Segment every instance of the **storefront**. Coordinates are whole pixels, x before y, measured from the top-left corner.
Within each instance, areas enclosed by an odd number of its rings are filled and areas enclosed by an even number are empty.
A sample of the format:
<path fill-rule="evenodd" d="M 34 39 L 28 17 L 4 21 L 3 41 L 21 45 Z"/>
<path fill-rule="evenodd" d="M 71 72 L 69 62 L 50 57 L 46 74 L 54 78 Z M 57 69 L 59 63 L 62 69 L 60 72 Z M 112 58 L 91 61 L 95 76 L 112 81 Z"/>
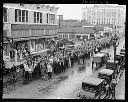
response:
<path fill-rule="evenodd" d="M 8 41 L 4 41 L 3 44 L 3 58 L 5 61 L 10 59 L 10 45 Z"/>
<path fill-rule="evenodd" d="M 31 45 L 30 49 L 31 53 L 36 52 L 38 52 L 46 49 L 45 44 L 46 46 L 45 41 L 47 39 L 43 38 L 39 38 L 41 39 L 33 39 L 32 38 L 31 43 L 30 47 Z"/>

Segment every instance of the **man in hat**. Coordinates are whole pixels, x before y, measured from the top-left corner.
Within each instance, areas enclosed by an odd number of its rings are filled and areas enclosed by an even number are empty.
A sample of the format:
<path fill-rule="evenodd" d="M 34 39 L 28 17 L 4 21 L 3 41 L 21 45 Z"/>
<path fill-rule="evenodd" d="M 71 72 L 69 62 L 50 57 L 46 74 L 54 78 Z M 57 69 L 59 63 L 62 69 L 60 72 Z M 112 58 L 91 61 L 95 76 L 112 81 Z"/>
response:
<path fill-rule="evenodd" d="M 52 79 L 52 74 L 53 70 L 51 65 L 50 62 L 48 62 L 47 67 L 48 75 L 48 79 Z"/>

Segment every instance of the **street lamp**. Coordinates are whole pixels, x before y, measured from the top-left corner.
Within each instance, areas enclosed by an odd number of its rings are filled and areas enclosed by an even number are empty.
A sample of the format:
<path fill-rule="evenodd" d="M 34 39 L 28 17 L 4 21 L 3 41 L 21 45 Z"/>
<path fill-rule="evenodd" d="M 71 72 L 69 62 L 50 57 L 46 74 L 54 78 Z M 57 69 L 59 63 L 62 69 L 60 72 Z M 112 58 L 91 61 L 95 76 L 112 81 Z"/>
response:
<path fill-rule="evenodd" d="M 115 91 L 116 79 L 115 75 L 116 65 L 116 58 L 115 60 L 116 54 L 116 48 L 118 45 L 116 43 L 118 39 L 117 38 L 116 31 L 115 34 L 113 38 L 113 42 L 114 52 L 114 72 L 112 82 L 113 86 L 112 84 L 113 90 L 113 99 L 115 99 Z"/>

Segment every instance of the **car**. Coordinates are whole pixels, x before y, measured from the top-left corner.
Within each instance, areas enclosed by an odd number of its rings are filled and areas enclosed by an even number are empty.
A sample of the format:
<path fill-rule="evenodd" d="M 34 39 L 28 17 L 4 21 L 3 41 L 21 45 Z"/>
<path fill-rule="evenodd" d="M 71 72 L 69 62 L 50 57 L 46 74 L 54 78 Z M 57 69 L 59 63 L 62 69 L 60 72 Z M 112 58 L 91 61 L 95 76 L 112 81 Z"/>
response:
<path fill-rule="evenodd" d="M 100 51 L 100 53 L 105 53 L 106 55 L 107 60 L 110 59 L 110 56 L 108 51 L 104 50 L 105 51 Z"/>
<path fill-rule="evenodd" d="M 106 69 L 116 70 L 115 71 L 116 77 L 120 71 L 121 66 L 120 65 L 119 61 L 116 60 L 114 65 L 114 60 L 108 60 L 106 64 Z M 115 64 L 116 64 L 116 65 L 115 66 Z M 114 69 L 115 68 L 117 69 Z"/>
<path fill-rule="evenodd" d="M 123 48 L 120 50 L 120 54 L 125 55 L 125 48 Z"/>
<path fill-rule="evenodd" d="M 98 78 L 90 77 L 85 77 L 83 81 L 82 82 L 82 87 L 80 91 L 77 96 L 79 97 L 77 98 L 84 99 L 102 99 L 106 97 L 106 92 L 105 87 L 106 81 L 107 80 Z"/>
<path fill-rule="evenodd" d="M 114 73 L 114 71 L 110 69 L 101 69 L 98 73 L 98 78 L 105 79 L 107 81 L 107 85 L 109 82 L 109 85 L 111 81 Z"/>
<path fill-rule="evenodd" d="M 125 67 L 125 55 L 119 54 L 116 55 L 116 60 L 119 61 L 120 66 L 121 64 L 121 67 L 122 71 Z"/>
<path fill-rule="evenodd" d="M 106 53 L 98 53 L 94 55 L 93 58 L 93 62 L 96 63 L 96 68 L 94 69 L 101 68 L 105 63 L 106 65 L 106 63 L 108 59 L 108 57 Z M 92 67 L 93 67 L 93 66 L 92 65 Z"/>
<path fill-rule="evenodd" d="M 115 59 L 121 63 L 121 62 L 125 62 L 125 55 L 120 54 L 116 54 L 116 58 Z"/>

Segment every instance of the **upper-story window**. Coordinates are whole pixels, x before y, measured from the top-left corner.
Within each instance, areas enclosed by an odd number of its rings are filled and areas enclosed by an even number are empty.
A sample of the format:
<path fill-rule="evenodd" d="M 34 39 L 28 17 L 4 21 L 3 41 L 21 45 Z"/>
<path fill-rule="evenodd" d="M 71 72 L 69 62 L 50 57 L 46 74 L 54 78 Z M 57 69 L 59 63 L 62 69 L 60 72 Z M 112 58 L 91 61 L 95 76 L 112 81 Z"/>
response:
<path fill-rule="evenodd" d="M 15 9 L 15 22 L 28 22 L 28 11 L 25 10 Z"/>
<path fill-rule="evenodd" d="M 25 10 L 23 10 L 22 13 L 22 22 L 25 22 Z"/>
<path fill-rule="evenodd" d="M 34 23 L 42 23 L 42 13 L 38 12 L 34 12 Z"/>
<path fill-rule="evenodd" d="M 28 22 L 28 11 L 26 11 L 26 22 Z"/>
<path fill-rule="evenodd" d="M 54 24 L 55 22 L 55 14 L 49 14 L 49 23 L 50 23 Z"/>
<path fill-rule="evenodd" d="M 49 14 L 47 12 L 47 23 L 49 23 Z"/>
<path fill-rule="evenodd" d="M 38 18 L 40 18 L 39 13 L 38 11 L 37 14 L 37 22 L 38 24 L 40 19 Z"/>
<path fill-rule="evenodd" d="M 7 22 L 7 8 L 3 8 L 3 22 Z"/>
<path fill-rule="evenodd" d="M 21 22 L 21 10 L 19 10 L 19 22 Z"/>

